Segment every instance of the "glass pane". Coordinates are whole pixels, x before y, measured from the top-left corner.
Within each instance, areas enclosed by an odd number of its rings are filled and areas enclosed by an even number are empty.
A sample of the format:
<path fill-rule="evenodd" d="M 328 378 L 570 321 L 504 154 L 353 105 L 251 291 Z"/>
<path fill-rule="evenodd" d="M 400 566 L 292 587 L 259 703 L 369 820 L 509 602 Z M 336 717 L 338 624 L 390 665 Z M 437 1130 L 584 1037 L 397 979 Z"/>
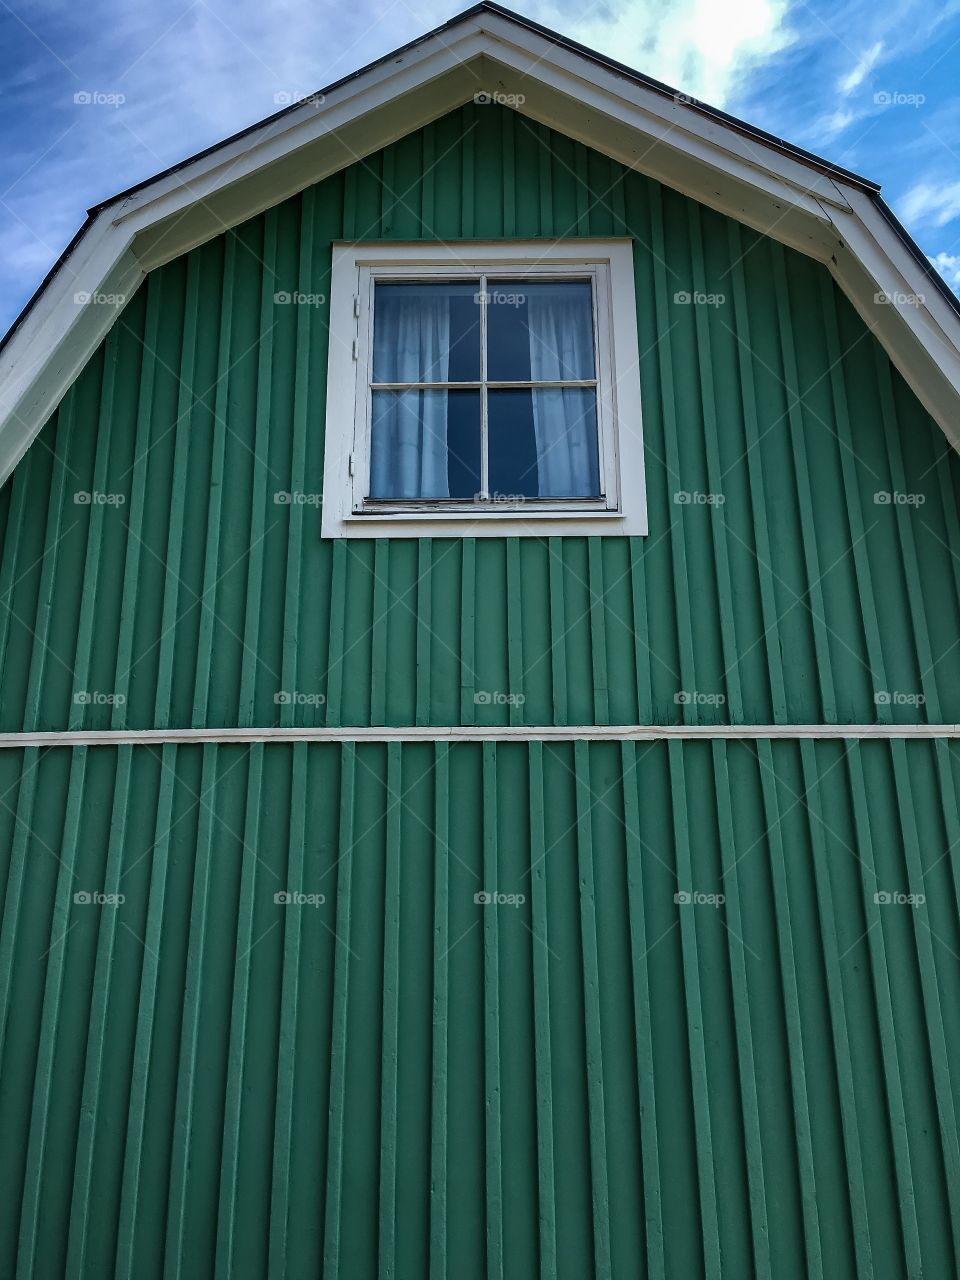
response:
<path fill-rule="evenodd" d="M 371 439 L 370 497 L 382 499 L 473 499 L 480 489 L 480 391 L 407 390 L 373 392 Z"/>
<path fill-rule="evenodd" d="M 534 282 L 527 279 L 487 281 L 488 378 L 494 381 L 554 381 L 591 379 L 595 376 L 594 365 L 592 286 L 589 280 Z"/>
<path fill-rule="evenodd" d="M 592 388 L 551 388 L 547 389 L 491 389 L 488 394 L 489 461 L 489 488 L 492 495 L 550 498 L 600 497 L 596 391 Z"/>
<path fill-rule="evenodd" d="M 374 296 L 374 328 L 372 381 L 382 383 L 477 381 L 480 376 L 480 330 L 479 283 L 376 282 Z"/>

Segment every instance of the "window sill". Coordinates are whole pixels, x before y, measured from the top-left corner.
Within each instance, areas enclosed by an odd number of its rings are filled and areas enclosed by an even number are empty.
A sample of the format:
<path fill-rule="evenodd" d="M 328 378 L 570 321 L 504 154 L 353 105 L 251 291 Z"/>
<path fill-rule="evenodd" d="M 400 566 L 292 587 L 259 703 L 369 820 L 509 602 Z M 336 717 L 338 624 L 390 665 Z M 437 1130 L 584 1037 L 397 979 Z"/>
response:
<path fill-rule="evenodd" d="M 623 512 L 604 510 L 568 510 L 533 511 L 521 515 L 516 512 L 473 511 L 469 513 L 433 512 L 382 512 L 352 513 L 324 528 L 323 536 L 336 538 L 433 537 L 509 537 L 536 534 L 543 536 L 588 536 L 592 533 L 614 536 L 647 534 L 646 528 L 637 527 L 636 519 L 630 520 Z"/>

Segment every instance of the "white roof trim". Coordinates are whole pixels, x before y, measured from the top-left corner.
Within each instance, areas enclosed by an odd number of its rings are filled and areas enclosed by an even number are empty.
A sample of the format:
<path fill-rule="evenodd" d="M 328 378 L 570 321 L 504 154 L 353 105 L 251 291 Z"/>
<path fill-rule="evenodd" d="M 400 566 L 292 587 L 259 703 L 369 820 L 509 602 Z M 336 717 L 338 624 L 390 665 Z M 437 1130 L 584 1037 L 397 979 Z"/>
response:
<path fill-rule="evenodd" d="M 64 258 L 0 353 L 0 482 L 6 479 L 111 326 L 124 302 L 76 303 L 76 295 L 129 300 L 147 272 L 470 100 L 480 88 L 524 95 L 520 111 L 828 265 L 837 282 L 875 333 L 905 379 L 955 447 L 960 448 L 960 317 L 930 281 L 864 185 L 758 138 L 680 98 L 674 98 L 505 13 L 479 8 L 328 91 L 323 104 L 308 101 L 101 208 Z M 878 307 L 880 292 L 894 301 Z"/>

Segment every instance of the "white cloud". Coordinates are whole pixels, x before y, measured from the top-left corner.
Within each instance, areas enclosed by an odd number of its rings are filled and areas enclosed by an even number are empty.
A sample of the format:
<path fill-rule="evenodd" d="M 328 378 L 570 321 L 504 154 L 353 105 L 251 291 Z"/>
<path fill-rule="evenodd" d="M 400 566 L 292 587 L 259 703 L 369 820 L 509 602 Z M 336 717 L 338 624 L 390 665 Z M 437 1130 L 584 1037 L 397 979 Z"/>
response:
<path fill-rule="evenodd" d="M 839 92 L 844 96 L 848 96 L 860 86 L 880 59 L 884 46 L 882 41 L 878 41 L 868 50 L 861 57 L 852 70 L 842 77 L 837 86 Z"/>
<path fill-rule="evenodd" d="M 930 256 L 929 260 L 942 276 L 953 290 L 960 295 L 960 256 L 941 252 L 934 256 Z"/>
<path fill-rule="evenodd" d="M 915 185 L 897 204 L 901 219 L 907 224 L 932 225 L 940 228 L 960 215 L 960 182 L 942 183 L 923 181 Z"/>
<path fill-rule="evenodd" d="M 732 97 L 753 63 L 768 57 L 787 46 L 793 38 L 784 25 L 789 0 L 640 0 L 614 0 L 601 8 L 588 10 L 588 17 L 547 6 L 533 6 L 540 21 L 589 46 L 712 105 L 723 106 Z"/>

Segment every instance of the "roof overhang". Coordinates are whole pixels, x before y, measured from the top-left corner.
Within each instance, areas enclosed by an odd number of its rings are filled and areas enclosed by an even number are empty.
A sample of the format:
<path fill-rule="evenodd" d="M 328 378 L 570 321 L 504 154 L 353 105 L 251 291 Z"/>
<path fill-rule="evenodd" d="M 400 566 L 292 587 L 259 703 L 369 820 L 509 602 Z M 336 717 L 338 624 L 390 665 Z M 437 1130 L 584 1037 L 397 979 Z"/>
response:
<path fill-rule="evenodd" d="M 13 328 L 0 352 L 0 483 L 9 475 L 148 272 L 451 111 L 482 90 L 521 96 L 517 110 L 824 263 L 954 447 L 960 448 L 960 316 L 953 298 L 883 203 L 875 185 L 749 127 L 491 4 L 484 2 L 421 39 L 252 128 L 96 208 Z M 878 294 L 893 301 L 877 306 Z"/>

